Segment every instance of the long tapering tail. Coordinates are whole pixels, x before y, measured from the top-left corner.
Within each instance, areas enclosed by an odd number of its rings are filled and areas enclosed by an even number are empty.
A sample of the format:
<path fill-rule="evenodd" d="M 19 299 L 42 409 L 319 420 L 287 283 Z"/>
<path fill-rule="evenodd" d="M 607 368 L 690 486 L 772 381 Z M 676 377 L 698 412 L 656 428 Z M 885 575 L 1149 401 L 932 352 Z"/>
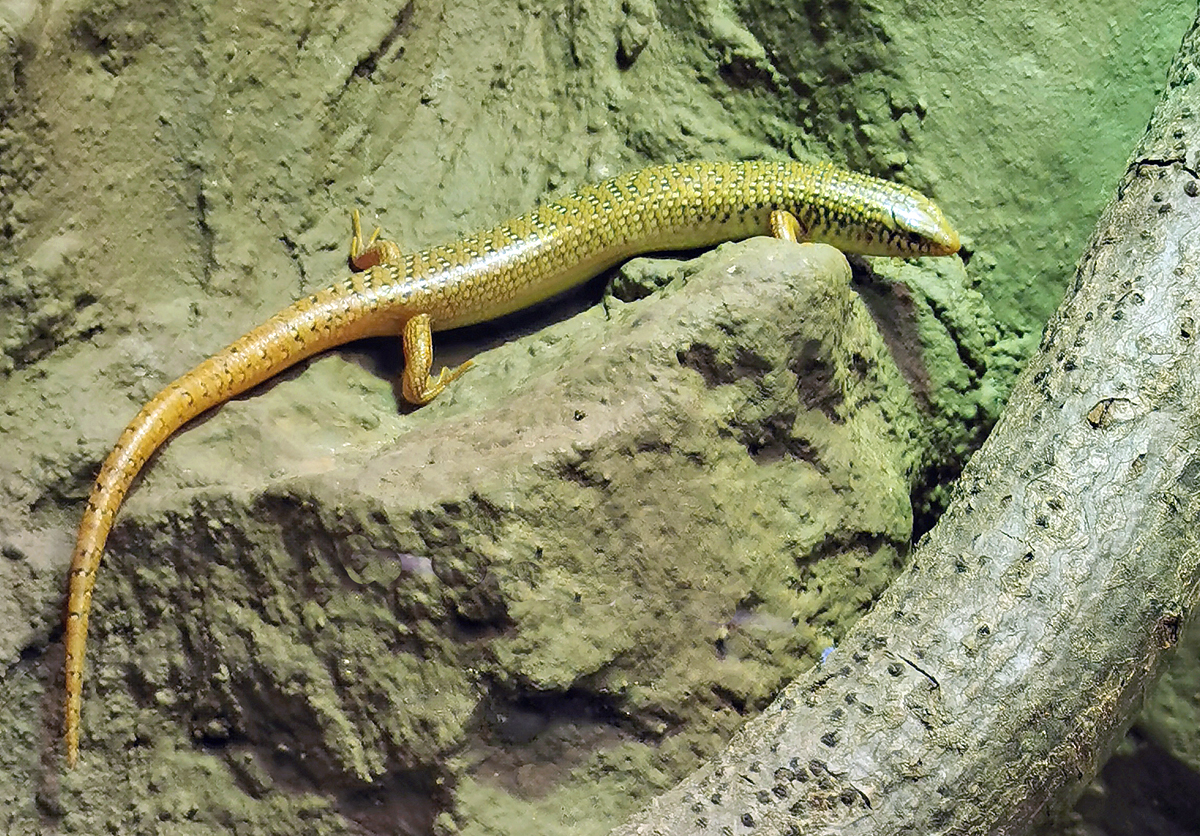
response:
<path fill-rule="evenodd" d="M 68 765 L 74 767 L 78 758 L 84 658 L 91 598 L 105 543 L 118 509 L 131 484 L 150 456 L 173 432 L 205 409 L 219 402 L 204 404 L 189 397 L 188 375 L 166 388 L 143 408 L 125 430 L 102 466 L 95 482 L 82 519 L 69 573 L 69 592 L 66 610 L 65 667 L 66 698 L 64 722 Z"/>
<path fill-rule="evenodd" d="M 65 680 L 66 692 L 64 722 L 68 766 L 74 766 L 78 759 L 81 718 L 83 670 L 91 599 L 107 536 L 126 493 L 152 454 L 179 429 L 204 412 L 223 403 L 294 364 L 330 347 L 373 333 L 373 323 L 362 323 L 363 301 L 335 286 L 290 306 L 171 383 L 143 407 L 122 434 L 99 471 L 83 515 L 71 564 L 65 622 Z M 342 328 L 327 327 L 330 321 L 338 321 Z"/>

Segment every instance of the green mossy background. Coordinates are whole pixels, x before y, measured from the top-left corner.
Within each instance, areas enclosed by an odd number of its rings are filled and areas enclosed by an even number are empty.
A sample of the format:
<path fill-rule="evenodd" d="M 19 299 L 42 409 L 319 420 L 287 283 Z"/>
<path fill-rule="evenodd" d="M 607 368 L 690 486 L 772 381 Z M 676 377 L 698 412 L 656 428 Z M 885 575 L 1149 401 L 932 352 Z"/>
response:
<path fill-rule="evenodd" d="M 907 475 L 919 526 L 938 506 L 939 492 L 997 414 L 1014 376 L 1054 308 L 1163 83 L 1165 68 L 1196 8 L 1184 2 L 1068 2 L 1043 10 L 1016 2 L 652 2 L 648 0 L 502 3 L 157 4 L 143 0 L 105 0 L 55 5 L 1 0 L 0 9 L 0 434 L 0 650 L 9 665 L 0 688 L 0 798 L 0 828 L 9 832 L 358 833 L 319 793 L 289 792 L 252 757 L 211 758 L 174 739 L 166 721 L 180 697 L 146 619 L 170 621 L 172 601 L 149 593 L 189 584 L 170 550 L 203 534 L 233 550 L 248 534 L 280 540 L 257 496 L 267 485 L 322 472 L 348 450 L 380 450 L 424 416 L 397 415 L 388 378 L 396 359 L 387 346 L 356 347 L 284 376 L 286 382 L 200 423 L 163 452 L 132 497 L 101 581 L 100 602 L 138 601 L 138 608 L 97 615 L 106 661 L 89 667 L 89 700 L 101 692 L 111 725 L 85 733 L 155 748 L 140 772 L 113 761 L 63 778 L 54 759 L 61 595 L 75 526 L 94 469 L 128 418 L 169 379 L 297 296 L 345 273 L 347 210 L 358 205 L 406 248 L 435 243 L 522 211 L 546 194 L 648 162 L 771 155 L 825 158 L 911 184 L 935 197 L 965 236 L 968 266 L 873 263 L 854 278 L 913 394 L 912 432 L 920 448 Z M 512 809 L 512 796 L 473 778 L 459 785 L 455 816 L 443 812 L 435 827 L 472 833 L 538 832 L 605 832 L 605 816 L 663 784 L 697 753 L 614 740 L 580 770 L 570 791 Z M 400 772 L 378 780 L 353 817 L 368 832 L 420 832 L 421 822 L 373 819 L 380 799 L 414 792 L 413 809 L 444 792 L 443 774 Z M 441 342 L 438 360 L 451 364 L 497 341 L 485 331 Z M 423 706 L 434 714 L 455 712 L 468 671 L 447 671 L 447 708 Z M 832 583 L 854 576 L 854 552 L 819 564 Z M 215 693 L 225 686 L 219 659 L 240 659 L 232 644 L 207 657 Z M 584 748 L 569 728 L 547 745 L 547 759 Z M 313 660 L 252 657 L 274 671 L 305 670 Z M 217 813 L 232 792 L 252 800 L 237 817 Z M 333 761 L 371 765 L 349 739 Z M 132 774 L 141 785 L 130 796 L 109 792 Z M 342 721 L 334 707 L 311 722 L 321 729 Z M 544 319 L 514 324 L 504 337 L 543 327 Z M 130 677 L 143 676 L 142 704 L 130 697 Z M 205 735 L 224 735 L 218 711 Z M 363 654 L 381 652 L 365 634 Z"/>

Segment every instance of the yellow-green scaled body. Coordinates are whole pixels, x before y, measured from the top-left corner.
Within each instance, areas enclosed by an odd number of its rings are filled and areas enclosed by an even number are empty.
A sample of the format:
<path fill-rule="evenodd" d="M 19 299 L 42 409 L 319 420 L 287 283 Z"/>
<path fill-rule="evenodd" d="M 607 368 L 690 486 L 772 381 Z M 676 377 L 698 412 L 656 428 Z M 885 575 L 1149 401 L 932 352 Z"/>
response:
<path fill-rule="evenodd" d="M 487 320 L 543 300 L 638 253 L 705 247 L 719 242 L 770 233 L 769 216 L 773 209 L 789 212 L 799 221 L 802 240 L 827 243 L 849 253 L 895 256 L 944 255 L 958 250 L 958 237 L 933 202 L 907 187 L 826 165 L 755 161 L 738 163 L 684 163 L 652 167 L 580 189 L 573 194 L 492 229 L 452 244 L 401 257 L 382 274 L 367 273 L 365 297 L 389 309 L 393 316 L 377 320 L 375 334 L 396 334 L 403 319 L 415 312 L 429 313 L 434 331 Z M 356 263 L 364 268 L 373 262 L 359 258 Z"/>
<path fill-rule="evenodd" d="M 960 239 L 935 204 L 909 188 L 825 165 L 756 161 L 736 163 L 683 163 L 653 167 L 582 188 L 571 195 L 472 237 L 407 255 L 389 241 L 363 240 L 356 219 L 350 257 L 358 272 L 320 292 L 296 302 L 168 385 L 137 414 L 102 465 L 84 512 L 71 565 L 66 622 L 66 699 L 64 725 L 69 766 L 78 758 L 83 665 L 90 600 L 106 539 L 123 497 L 151 454 L 173 433 L 195 417 L 314 354 L 363 337 L 402 334 L 405 354 L 404 397 L 415 403 L 427 403 L 470 364 L 429 377 L 433 354 L 430 333 L 495 318 L 552 296 L 635 254 L 702 247 L 760 234 L 831 244 L 848 253 L 893 256 L 949 255 L 957 251 Z"/>

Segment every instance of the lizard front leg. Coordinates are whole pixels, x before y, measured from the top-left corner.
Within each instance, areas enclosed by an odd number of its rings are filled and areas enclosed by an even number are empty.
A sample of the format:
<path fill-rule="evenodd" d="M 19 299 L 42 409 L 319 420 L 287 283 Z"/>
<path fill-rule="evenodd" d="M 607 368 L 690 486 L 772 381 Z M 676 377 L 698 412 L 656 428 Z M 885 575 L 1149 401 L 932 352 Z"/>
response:
<path fill-rule="evenodd" d="M 790 212 L 782 210 L 772 210 L 769 220 L 771 235 L 779 239 L 797 243 L 807 237 L 807 231 L 802 226 L 797 218 Z"/>

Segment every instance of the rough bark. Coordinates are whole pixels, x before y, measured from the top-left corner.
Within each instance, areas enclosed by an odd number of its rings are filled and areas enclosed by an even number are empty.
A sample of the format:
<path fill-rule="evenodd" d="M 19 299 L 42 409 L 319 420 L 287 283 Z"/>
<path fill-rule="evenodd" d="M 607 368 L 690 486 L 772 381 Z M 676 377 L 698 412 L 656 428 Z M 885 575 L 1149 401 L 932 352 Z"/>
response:
<path fill-rule="evenodd" d="M 613 834 L 651 834 L 945 834 L 1022 833 L 1075 795 L 1091 779 L 1129 723 L 1197 601 L 1200 560 L 1195 524 L 1200 506 L 1197 394 L 1200 372 L 1197 326 L 1200 208 L 1196 155 L 1200 143 L 1199 30 L 1193 25 L 1170 71 L 1168 88 L 1082 260 L 1066 300 L 1048 325 L 1039 350 L 1021 377 L 1000 423 L 964 473 L 948 511 L 918 549 L 904 574 L 834 652 L 787 688 L 764 714 L 747 725 L 721 756 Z"/>

